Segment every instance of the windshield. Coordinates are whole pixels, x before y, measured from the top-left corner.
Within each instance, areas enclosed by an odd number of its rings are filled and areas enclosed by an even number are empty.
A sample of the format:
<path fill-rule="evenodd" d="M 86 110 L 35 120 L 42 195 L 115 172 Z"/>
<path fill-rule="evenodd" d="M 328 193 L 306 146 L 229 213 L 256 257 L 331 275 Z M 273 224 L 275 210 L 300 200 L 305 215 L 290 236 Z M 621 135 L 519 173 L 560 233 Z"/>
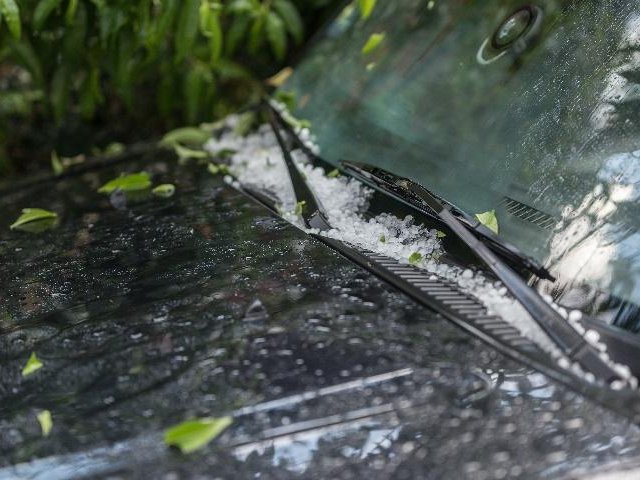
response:
<path fill-rule="evenodd" d="M 638 327 L 636 304 L 640 304 L 640 246 L 638 204 L 640 184 L 640 5 L 633 1 L 539 1 L 533 4 L 511 1 L 398 0 L 378 3 L 370 17 L 364 20 L 355 6 L 349 4 L 326 30 L 282 89 L 297 94 L 296 116 L 310 120 L 324 159 L 334 163 L 347 159 L 376 165 L 417 181 L 470 214 L 496 209 L 500 235 L 548 267 L 559 280 L 548 287 L 563 304 L 603 315 L 610 322 L 635 331 Z"/>

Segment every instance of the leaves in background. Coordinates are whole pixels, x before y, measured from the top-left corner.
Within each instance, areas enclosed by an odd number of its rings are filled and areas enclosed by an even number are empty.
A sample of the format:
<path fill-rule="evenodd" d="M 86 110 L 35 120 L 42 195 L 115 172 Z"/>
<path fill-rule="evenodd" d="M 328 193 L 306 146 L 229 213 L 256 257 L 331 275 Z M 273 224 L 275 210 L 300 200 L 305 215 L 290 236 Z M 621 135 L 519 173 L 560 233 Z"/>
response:
<path fill-rule="evenodd" d="M 199 6 L 200 0 L 182 0 L 181 14 L 179 20 L 175 36 L 176 61 L 180 61 L 186 58 L 188 54 L 191 50 L 195 42 L 199 26 Z"/>
<path fill-rule="evenodd" d="M 10 227 L 11 230 L 20 230 L 34 233 L 38 233 L 52 227 L 55 223 L 58 217 L 56 213 L 54 212 L 38 208 L 24 208 L 20 216 Z"/>
<path fill-rule="evenodd" d="M 266 18 L 266 27 L 267 37 L 272 50 L 275 56 L 279 60 L 283 60 L 285 56 L 287 47 L 287 39 L 285 25 L 282 19 L 274 12 L 269 12 Z"/>
<path fill-rule="evenodd" d="M 21 29 L 20 10 L 15 0 L 0 0 L 0 14 L 4 19 L 10 32 L 14 39 L 19 40 L 21 37 Z"/>
<path fill-rule="evenodd" d="M 69 0 L 69 2 L 67 8 L 65 17 L 66 21 L 67 24 L 70 25 L 74 22 L 79 0 Z"/>
<path fill-rule="evenodd" d="M 37 414 L 37 419 L 41 427 L 42 435 L 44 437 L 48 437 L 53 427 L 53 422 L 51 412 L 48 410 L 44 410 Z"/>
<path fill-rule="evenodd" d="M 42 27 L 51 13 L 54 9 L 58 8 L 62 1 L 63 0 L 40 0 L 34 11 L 33 18 L 33 27 L 35 31 L 40 31 Z"/>
<path fill-rule="evenodd" d="M 492 231 L 497 234 L 499 233 L 499 227 L 497 218 L 495 210 L 491 210 L 486 212 L 477 214 L 475 216 L 481 223 Z"/>
<path fill-rule="evenodd" d="M 110 194 L 114 191 L 118 189 L 124 192 L 145 190 L 151 187 L 152 183 L 149 174 L 145 172 L 138 172 L 140 173 L 129 174 L 125 174 L 106 183 L 97 190 L 100 193 Z"/>
<path fill-rule="evenodd" d="M 190 145 L 200 147 L 211 137 L 210 133 L 200 128 L 194 127 L 183 127 L 171 131 L 165 134 L 160 143 L 161 145 L 171 147 L 177 144 Z"/>
<path fill-rule="evenodd" d="M 152 194 L 162 198 L 169 198 L 173 196 L 175 192 L 175 186 L 172 184 L 161 184 L 152 189 Z"/>
<path fill-rule="evenodd" d="M 220 418 L 203 418 L 186 421 L 171 428 L 166 431 L 164 437 L 164 441 L 166 445 L 177 447 L 184 453 L 190 453 L 203 447 L 213 440 L 232 424 L 232 417 L 222 417 Z"/>
<path fill-rule="evenodd" d="M 59 175 L 63 173 L 65 168 L 61 161 L 59 156 L 58 156 L 57 152 L 53 151 L 51 155 L 51 163 L 52 169 L 55 175 Z"/>
<path fill-rule="evenodd" d="M 38 370 L 43 367 L 43 363 L 39 360 L 35 352 L 32 352 L 26 364 L 22 370 L 22 377 L 26 377 L 32 374 Z"/>
<path fill-rule="evenodd" d="M 362 49 L 362 55 L 368 55 L 374 52 L 380 45 L 383 41 L 386 36 L 384 32 L 382 33 L 377 33 L 371 34 L 367 41 Z"/>
<path fill-rule="evenodd" d="M 283 21 L 287 30 L 298 44 L 302 42 L 304 34 L 304 26 L 299 13 L 295 6 L 288 0 L 275 0 L 273 7 Z"/>

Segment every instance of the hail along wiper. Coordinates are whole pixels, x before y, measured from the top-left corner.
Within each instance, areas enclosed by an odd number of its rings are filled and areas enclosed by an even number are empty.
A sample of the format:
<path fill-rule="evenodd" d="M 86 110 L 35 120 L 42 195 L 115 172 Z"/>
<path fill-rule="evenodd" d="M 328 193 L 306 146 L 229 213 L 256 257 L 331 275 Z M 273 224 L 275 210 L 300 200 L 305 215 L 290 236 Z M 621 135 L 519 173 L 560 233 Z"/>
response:
<path fill-rule="evenodd" d="M 494 252 L 511 262 L 533 273 L 540 278 L 554 281 L 555 279 L 547 270 L 535 260 L 519 251 L 515 246 L 505 241 L 485 226 L 476 218 L 464 212 L 445 200 L 430 192 L 428 192 L 442 204 L 447 206 L 449 210 L 467 229 L 471 231 Z M 358 162 L 342 161 L 342 165 L 346 170 L 368 183 L 423 213 L 430 214 L 432 209 L 425 209 L 422 200 L 410 191 L 402 187 L 401 182 L 406 179 L 397 176 L 383 169 Z"/>
<path fill-rule="evenodd" d="M 584 370 L 591 373 L 599 380 L 610 383 L 621 378 L 610 365 L 601 358 L 598 350 L 586 341 L 584 337 L 544 300 L 535 289 L 530 286 L 480 239 L 452 211 L 452 207 L 437 197 L 422 186 L 408 179 L 396 176 L 381 169 L 368 168 L 367 173 L 367 180 L 371 181 L 376 173 L 385 176 L 377 179 L 388 185 L 392 184 L 395 195 L 411 199 L 412 203 L 416 202 L 432 211 L 498 278 L 545 332 L 567 358 L 578 363 Z M 363 170 L 360 165 L 343 162 L 345 168 L 356 172 L 361 178 Z"/>

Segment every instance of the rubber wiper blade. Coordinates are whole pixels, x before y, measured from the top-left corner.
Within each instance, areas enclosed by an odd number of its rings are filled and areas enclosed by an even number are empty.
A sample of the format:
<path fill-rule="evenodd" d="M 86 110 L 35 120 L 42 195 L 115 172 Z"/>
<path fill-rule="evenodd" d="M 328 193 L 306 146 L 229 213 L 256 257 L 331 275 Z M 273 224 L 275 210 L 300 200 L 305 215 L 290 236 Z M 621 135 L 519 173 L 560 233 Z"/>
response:
<path fill-rule="evenodd" d="M 269 122 L 282 152 L 297 202 L 301 205 L 301 217 L 304 223 L 307 228 L 313 228 L 323 231 L 330 230 L 332 227 L 329 223 L 323 207 L 320 201 L 315 195 L 307 183 L 304 177 L 297 167 L 281 134 L 278 121 L 273 112 L 270 108 L 265 108 Z"/>
<path fill-rule="evenodd" d="M 464 212 L 449 202 L 433 193 L 428 192 L 442 204 L 447 206 L 451 212 L 466 228 L 470 230 L 494 252 L 513 263 L 533 273 L 540 278 L 553 281 L 555 280 L 548 270 L 541 265 L 534 259 L 522 253 L 515 247 L 497 235 L 485 226 L 476 218 Z M 341 161 L 342 167 L 350 173 L 369 184 L 420 211 L 427 214 L 434 213 L 429 209 L 425 209 L 424 202 L 402 187 L 403 182 L 411 181 L 380 168 L 357 162 Z"/>
<path fill-rule="evenodd" d="M 451 207 L 419 184 L 405 178 L 396 177 L 393 187 L 397 194 L 417 200 L 434 212 L 438 217 L 484 263 L 505 286 L 568 359 L 577 362 L 585 371 L 593 374 L 595 378 L 608 384 L 621 378 L 617 372 L 605 361 L 600 356 L 600 352 L 586 341 L 584 337 L 557 312 L 529 285 L 491 250 L 451 211 Z"/>

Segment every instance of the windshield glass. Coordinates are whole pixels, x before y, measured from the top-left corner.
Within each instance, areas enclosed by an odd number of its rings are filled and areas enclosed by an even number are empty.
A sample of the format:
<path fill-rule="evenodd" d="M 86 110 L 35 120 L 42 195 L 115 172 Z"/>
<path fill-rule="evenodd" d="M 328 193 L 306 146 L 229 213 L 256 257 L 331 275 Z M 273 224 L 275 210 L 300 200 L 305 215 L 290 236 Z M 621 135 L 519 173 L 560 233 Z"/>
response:
<path fill-rule="evenodd" d="M 351 4 L 331 23 L 282 89 L 297 94 L 296 117 L 310 120 L 324 159 L 333 163 L 350 160 L 376 165 L 417 181 L 470 214 L 496 209 L 501 235 L 547 266 L 558 279 L 549 289 L 568 306 L 606 314 L 607 320 L 633 330 L 638 327 L 636 304 L 640 303 L 640 246 L 638 204 L 640 186 L 640 5 L 631 1 L 539 1 L 534 4 L 512 1 L 398 0 L 378 3 L 368 20 Z"/>

